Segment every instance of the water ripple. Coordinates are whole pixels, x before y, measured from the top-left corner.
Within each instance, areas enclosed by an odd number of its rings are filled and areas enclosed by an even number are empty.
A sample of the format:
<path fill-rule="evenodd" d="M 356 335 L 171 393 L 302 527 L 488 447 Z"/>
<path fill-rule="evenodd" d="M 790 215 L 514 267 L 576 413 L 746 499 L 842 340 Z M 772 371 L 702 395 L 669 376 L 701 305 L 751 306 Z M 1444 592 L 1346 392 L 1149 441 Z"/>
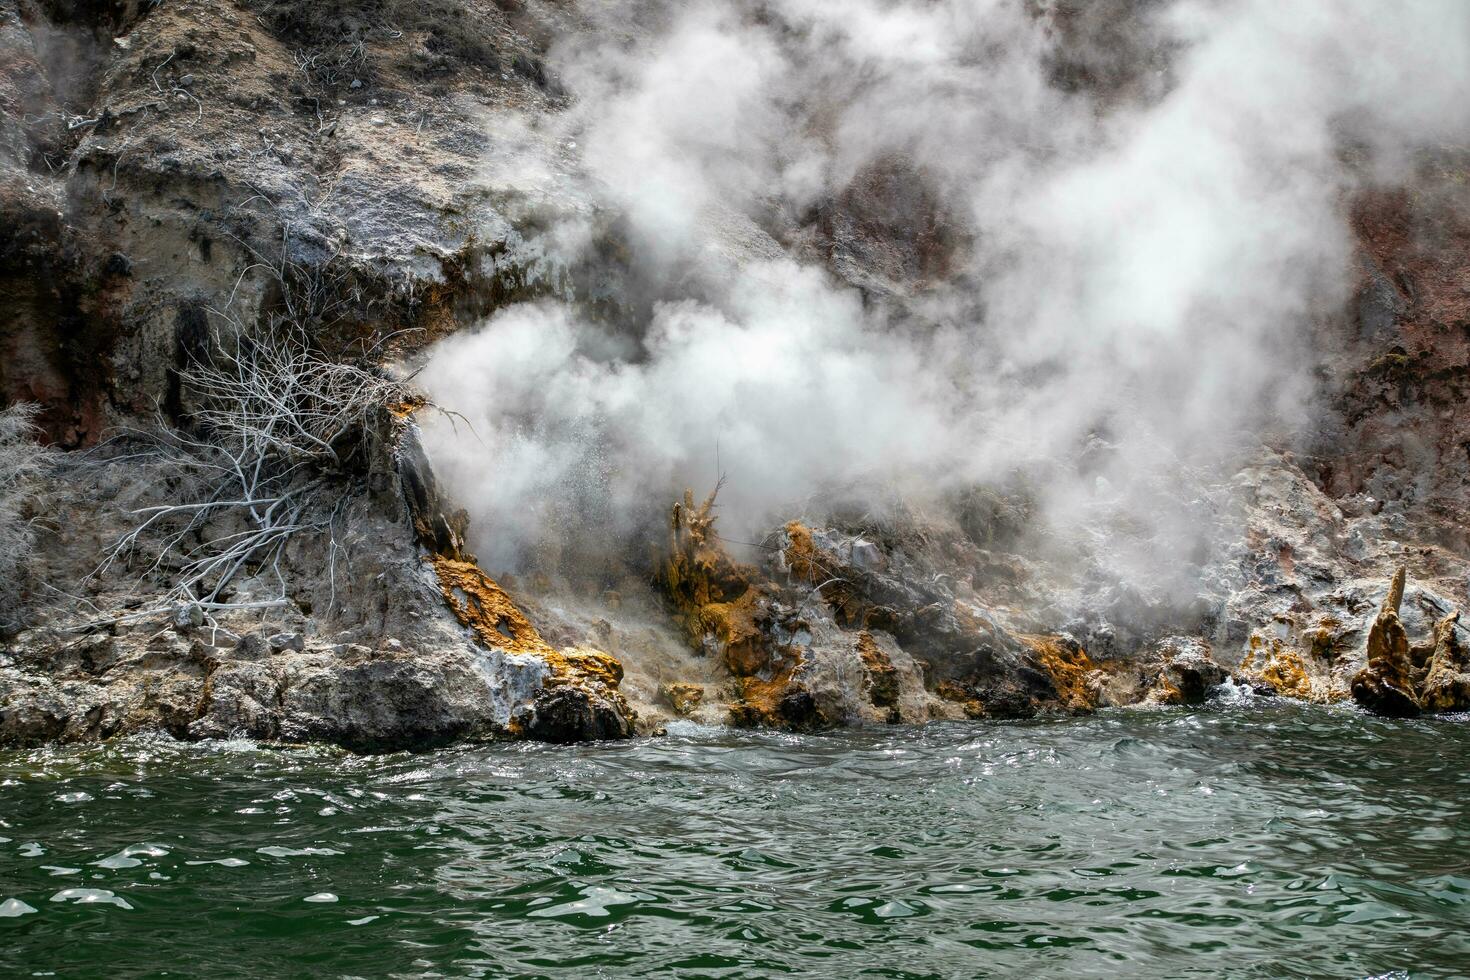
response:
<path fill-rule="evenodd" d="M 831 977 L 1297 975 L 1458 976 L 1470 958 L 1470 821 L 1466 814 L 1470 728 L 1463 719 L 1388 723 L 1355 713 L 1242 700 L 1195 713 L 1160 711 L 1010 724 L 888 728 L 815 736 L 737 732 L 678 724 L 664 740 L 565 748 L 516 744 L 367 759 L 324 749 L 282 751 L 235 740 L 187 747 L 158 739 L 0 755 L 0 973 L 172 972 L 185 975 Z M 211 951 L 231 949 L 228 970 Z"/>

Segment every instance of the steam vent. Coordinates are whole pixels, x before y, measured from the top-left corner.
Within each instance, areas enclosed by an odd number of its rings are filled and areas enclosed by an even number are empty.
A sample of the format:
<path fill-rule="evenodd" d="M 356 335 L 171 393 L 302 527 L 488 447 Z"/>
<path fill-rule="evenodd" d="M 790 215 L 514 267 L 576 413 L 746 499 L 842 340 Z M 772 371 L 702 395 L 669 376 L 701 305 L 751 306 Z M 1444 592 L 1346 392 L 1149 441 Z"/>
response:
<path fill-rule="evenodd" d="M 0 976 L 479 977 L 1465 976 L 1470 966 L 1470 173 L 1470 2 L 1437 0 L 0 0 Z"/>

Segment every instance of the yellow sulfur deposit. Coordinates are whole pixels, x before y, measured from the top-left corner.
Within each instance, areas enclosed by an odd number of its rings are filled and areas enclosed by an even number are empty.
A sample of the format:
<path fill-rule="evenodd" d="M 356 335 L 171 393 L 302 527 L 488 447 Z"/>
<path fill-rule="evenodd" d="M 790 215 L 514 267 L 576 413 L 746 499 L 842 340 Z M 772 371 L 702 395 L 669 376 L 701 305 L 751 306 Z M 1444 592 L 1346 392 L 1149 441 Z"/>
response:
<path fill-rule="evenodd" d="M 1089 684 L 1089 675 L 1096 669 L 1085 651 L 1076 643 L 1057 636 L 1029 634 L 1017 634 L 1017 638 L 1035 654 L 1042 668 L 1048 675 L 1062 705 L 1069 710 L 1081 712 L 1092 711 L 1097 707 L 1098 695 L 1093 686 Z"/>
<path fill-rule="evenodd" d="M 433 555 L 429 559 L 435 570 L 445 602 L 460 622 L 471 629 L 484 645 L 520 654 L 534 654 L 548 666 L 549 674 L 544 684 L 549 687 L 570 684 L 593 684 L 606 688 L 605 694 L 622 702 L 617 690 L 623 678 L 623 664 L 609 654 L 591 648 L 575 647 L 559 651 L 551 647 L 506 592 L 475 563 Z"/>

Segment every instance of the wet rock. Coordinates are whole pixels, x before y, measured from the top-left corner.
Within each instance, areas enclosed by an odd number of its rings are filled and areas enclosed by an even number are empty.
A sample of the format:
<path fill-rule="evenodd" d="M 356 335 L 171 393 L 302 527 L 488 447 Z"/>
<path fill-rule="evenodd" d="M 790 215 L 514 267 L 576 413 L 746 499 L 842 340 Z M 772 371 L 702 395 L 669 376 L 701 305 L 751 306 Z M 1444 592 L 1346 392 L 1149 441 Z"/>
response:
<path fill-rule="evenodd" d="M 1435 629 L 1435 641 L 1422 689 L 1421 701 L 1426 711 L 1470 711 L 1470 651 L 1459 627 L 1459 612 L 1457 611 L 1439 621 Z"/>
<path fill-rule="evenodd" d="M 201 716 L 189 724 L 187 734 L 193 739 L 247 737 L 269 740 L 278 737 L 280 714 L 278 706 L 279 682 L 270 670 L 263 665 L 252 663 L 231 663 L 215 670 L 206 682 Z"/>
<path fill-rule="evenodd" d="M 1229 672 L 1213 660 L 1208 645 L 1194 638 L 1174 638 L 1163 645 L 1164 658 L 1158 677 L 1147 697 L 1153 703 L 1182 705 L 1203 703 L 1213 689 L 1224 683 L 1229 676 Z"/>
<path fill-rule="evenodd" d="M 282 675 L 288 682 L 282 694 L 280 737 L 292 741 L 329 741 L 363 753 L 430 748 L 465 738 L 492 735 L 499 729 L 486 687 L 486 678 L 461 658 L 440 656 L 375 658 L 345 665 L 304 657 Z"/>
<path fill-rule="evenodd" d="M 1087 713 L 1097 708 L 1098 698 L 1096 687 L 1090 682 L 1094 666 L 1086 652 L 1075 639 L 1064 635 L 1022 635 L 1017 637 L 1032 650 L 1038 665 L 1049 681 L 1055 699 L 1066 709 L 1074 713 Z"/>
<path fill-rule="evenodd" d="M 818 710 L 816 700 L 809 691 L 802 689 L 788 691 L 779 702 L 777 712 L 782 721 L 791 728 L 800 729 L 814 728 L 827 723 Z"/>
<path fill-rule="evenodd" d="M 943 680 L 936 687 L 936 695 L 946 701 L 958 705 L 966 718 L 979 719 L 986 717 L 986 710 L 977 693 L 973 688 L 954 680 Z"/>
<path fill-rule="evenodd" d="M 25 677 L 15 671 L 0 671 L 0 745 L 24 748 L 37 746 L 62 739 L 81 708 L 59 685 L 41 678 Z"/>
<path fill-rule="evenodd" d="M 1007 685 L 997 685 L 981 693 L 981 701 L 986 717 L 998 719 L 1022 719 L 1035 717 L 1038 713 L 1036 700 L 1026 692 L 1015 686 Z"/>
<path fill-rule="evenodd" d="M 857 649 L 867 673 L 867 693 L 870 701 L 875 707 L 892 708 L 897 706 L 900 694 L 899 675 L 890 658 L 875 641 L 871 633 L 864 631 L 858 635 Z"/>
<path fill-rule="evenodd" d="M 1251 651 L 1241 663 L 1241 675 L 1257 690 L 1280 696 L 1321 703 L 1333 700 L 1339 695 L 1324 680 L 1313 675 L 1314 671 L 1301 652 L 1288 646 L 1278 639 L 1263 640 L 1258 634 L 1251 637 Z"/>
<path fill-rule="evenodd" d="M 632 722 L 617 705 L 583 688 L 564 686 L 544 689 L 535 696 L 530 716 L 521 723 L 521 731 L 528 737 L 545 742 L 562 743 L 630 738 L 634 733 Z"/>

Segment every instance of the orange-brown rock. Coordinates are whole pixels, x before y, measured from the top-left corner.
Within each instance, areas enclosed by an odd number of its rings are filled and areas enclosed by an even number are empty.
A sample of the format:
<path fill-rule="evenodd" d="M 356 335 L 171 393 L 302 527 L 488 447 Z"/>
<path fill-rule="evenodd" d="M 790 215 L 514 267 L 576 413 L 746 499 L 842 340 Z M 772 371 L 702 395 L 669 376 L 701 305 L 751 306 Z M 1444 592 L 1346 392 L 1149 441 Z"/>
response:
<path fill-rule="evenodd" d="M 1442 619 L 1436 626 L 1433 649 L 1422 688 L 1421 702 L 1426 711 L 1470 711 L 1470 652 L 1459 637 L 1458 624 L 1459 612 L 1457 611 Z"/>
<path fill-rule="evenodd" d="M 896 708 L 900 692 L 898 673 L 887 654 L 879 647 L 869 632 L 863 631 L 858 635 L 857 650 L 867 672 L 867 691 L 870 702 L 878 707 Z"/>
<path fill-rule="evenodd" d="M 1408 636 L 1399 616 L 1406 580 L 1406 568 L 1400 567 L 1394 577 L 1381 609 L 1370 629 L 1367 644 L 1367 665 L 1353 677 L 1350 687 L 1353 698 L 1361 705 L 1375 713 L 1393 717 L 1412 717 L 1421 713 L 1422 705 L 1417 694 Z"/>
<path fill-rule="evenodd" d="M 430 559 L 438 578 L 445 601 L 457 619 L 472 630 L 485 645 L 517 653 L 551 654 L 555 653 L 506 592 L 475 563 L 434 555 Z"/>
<path fill-rule="evenodd" d="M 942 699 L 959 705 L 969 719 L 978 719 L 986 717 L 986 713 L 983 705 L 974 691 L 969 686 L 953 680 L 946 680 L 939 683 L 936 688 L 935 693 Z"/>
<path fill-rule="evenodd" d="M 1098 698 L 1097 687 L 1088 681 L 1095 667 L 1083 648 L 1072 639 L 1060 636 L 1027 634 L 1018 634 L 1017 638 L 1031 650 L 1055 691 L 1058 700 L 1067 710 L 1077 713 L 1091 712 L 1097 708 Z"/>
<path fill-rule="evenodd" d="M 697 508 L 691 491 L 686 491 L 683 501 L 675 504 L 671 512 L 669 549 L 661 562 L 659 576 L 664 590 L 674 604 L 688 636 L 698 649 L 705 650 L 712 640 L 731 672 L 740 677 L 752 674 L 763 668 L 769 659 L 757 620 L 764 589 L 756 583 L 756 570 L 731 559 L 714 530 L 714 508 L 718 488 Z"/>
<path fill-rule="evenodd" d="M 1251 636 L 1251 648 L 1241 663 L 1241 672 L 1253 681 L 1271 689 L 1276 695 L 1310 701 L 1325 701 L 1331 699 L 1330 694 L 1323 686 L 1314 682 L 1301 655 L 1283 644 L 1280 640 L 1263 641 L 1259 636 Z"/>
<path fill-rule="evenodd" d="M 574 647 L 558 651 L 549 645 L 508 594 L 475 563 L 432 554 L 429 559 L 435 570 L 445 602 L 456 617 L 484 646 L 516 654 L 533 654 L 545 664 L 548 671 L 529 717 L 515 719 L 512 724 L 534 738 L 555 742 L 631 737 L 634 713 L 618 689 L 623 677 L 623 665 L 608 653 L 588 648 Z"/>
<path fill-rule="evenodd" d="M 677 715 L 686 716 L 692 714 L 701 704 L 705 693 L 703 687 L 695 684 L 673 682 L 665 684 L 660 687 L 660 694 L 664 700 Z"/>

